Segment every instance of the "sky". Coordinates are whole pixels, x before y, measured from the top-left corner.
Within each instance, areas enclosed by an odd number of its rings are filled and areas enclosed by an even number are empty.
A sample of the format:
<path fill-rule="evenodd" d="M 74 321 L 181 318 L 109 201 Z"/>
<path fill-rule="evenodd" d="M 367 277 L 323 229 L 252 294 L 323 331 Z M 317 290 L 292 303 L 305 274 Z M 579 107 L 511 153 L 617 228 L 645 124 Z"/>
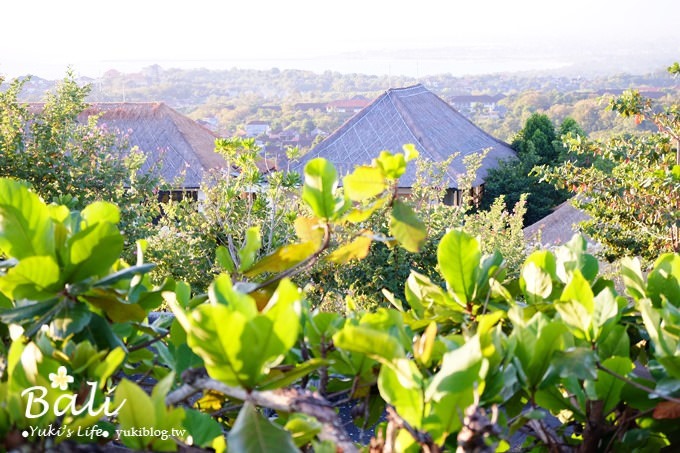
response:
<path fill-rule="evenodd" d="M 347 57 L 363 59 L 368 70 L 372 59 L 391 58 L 395 51 L 452 48 L 474 49 L 480 45 L 497 51 L 499 56 L 511 47 L 515 59 L 518 49 L 525 49 L 529 57 L 536 45 L 554 47 L 555 53 L 589 51 L 602 46 L 616 49 L 635 44 L 653 46 L 666 45 L 680 56 L 680 0 L 570 0 L 558 2 L 531 0 L 420 0 L 416 1 L 350 0 L 329 1 L 311 0 L 174 1 L 142 0 L 11 0 L 0 2 L 0 74 L 11 77 L 28 74 L 49 78 L 61 78 L 69 65 L 78 74 L 95 77 L 112 68 L 125 69 L 157 63 L 163 67 L 220 66 L 267 65 L 304 64 L 304 60 L 320 60 L 315 63 L 322 70 L 323 61 Z M 352 72 L 361 69 L 361 61 L 353 61 Z"/>

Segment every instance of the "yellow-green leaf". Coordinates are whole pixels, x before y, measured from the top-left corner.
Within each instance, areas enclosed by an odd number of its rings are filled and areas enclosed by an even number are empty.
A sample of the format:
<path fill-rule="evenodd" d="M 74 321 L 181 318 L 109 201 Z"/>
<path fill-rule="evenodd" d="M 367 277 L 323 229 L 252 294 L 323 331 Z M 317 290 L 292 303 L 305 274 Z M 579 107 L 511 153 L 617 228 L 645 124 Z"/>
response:
<path fill-rule="evenodd" d="M 353 259 L 361 260 L 367 256 L 369 251 L 372 240 L 371 237 L 365 236 L 359 236 L 351 242 L 340 247 L 330 254 L 328 258 L 329 261 L 339 264 L 345 264 Z"/>
<path fill-rule="evenodd" d="M 378 195 L 388 188 L 383 172 L 380 168 L 368 166 L 359 166 L 350 174 L 343 179 L 343 186 L 348 197 L 354 201 L 363 201 L 371 197 Z"/>
<path fill-rule="evenodd" d="M 389 222 L 390 232 L 404 249 L 414 253 L 419 252 L 426 239 L 426 228 L 423 222 L 418 218 L 413 210 L 410 206 L 399 200 L 395 200 L 392 210 Z"/>

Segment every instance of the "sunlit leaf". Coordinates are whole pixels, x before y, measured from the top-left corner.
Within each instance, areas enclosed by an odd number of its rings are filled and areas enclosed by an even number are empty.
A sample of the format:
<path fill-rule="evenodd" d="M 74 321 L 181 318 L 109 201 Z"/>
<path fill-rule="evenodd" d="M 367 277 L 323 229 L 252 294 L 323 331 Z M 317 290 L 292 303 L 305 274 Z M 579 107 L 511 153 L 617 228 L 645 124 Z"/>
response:
<path fill-rule="evenodd" d="M 437 256 L 441 271 L 449 287 L 460 303 L 465 304 L 473 299 L 481 255 L 480 243 L 475 238 L 460 230 L 451 230 L 441 239 L 437 252 Z"/>
<path fill-rule="evenodd" d="M 348 197 L 354 201 L 363 201 L 381 193 L 389 187 L 380 168 L 368 166 L 360 166 L 355 168 L 353 172 L 343 178 L 343 186 Z"/>
<path fill-rule="evenodd" d="M 412 252 L 418 252 L 424 243 L 427 235 L 425 225 L 417 216 L 413 209 L 405 203 L 399 200 L 395 200 L 392 208 L 389 225 L 390 229 L 390 233 L 399 243 L 406 250 Z"/>
<path fill-rule="evenodd" d="M 55 251 L 54 232 L 54 225 L 47 205 L 40 199 L 38 195 L 30 191 L 21 183 L 15 180 L 0 177 L 0 251 L 9 257 L 13 257 L 21 260 L 30 256 L 54 256 Z"/>
<path fill-rule="evenodd" d="M 322 158 L 316 158 L 311 160 L 305 165 L 304 174 L 304 182 L 302 194 L 302 198 L 312 210 L 315 215 L 324 219 L 333 219 L 344 205 L 344 201 L 341 197 L 336 197 L 335 193 L 338 183 L 337 171 L 330 162 Z"/>
<path fill-rule="evenodd" d="M 328 257 L 329 261 L 339 264 L 345 264 L 352 260 L 360 260 L 364 258 L 368 255 L 372 239 L 368 236 L 359 236 L 349 243 L 342 245 L 331 253 Z"/>

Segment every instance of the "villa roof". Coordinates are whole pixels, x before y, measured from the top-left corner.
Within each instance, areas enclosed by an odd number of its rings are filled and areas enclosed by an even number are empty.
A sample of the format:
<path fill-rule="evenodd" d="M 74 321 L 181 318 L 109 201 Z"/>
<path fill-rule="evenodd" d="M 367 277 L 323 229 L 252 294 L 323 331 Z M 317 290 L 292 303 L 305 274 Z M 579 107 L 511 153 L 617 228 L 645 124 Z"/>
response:
<path fill-rule="evenodd" d="M 218 168 L 226 168 L 226 163 L 220 155 L 214 152 L 216 135 L 208 129 L 163 103 L 93 103 L 81 114 L 79 119 L 84 120 L 91 115 L 100 115 L 97 123 L 111 131 L 119 131 L 125 138 L 131 147 L 137 147 L 146 154 L 147 160 L 141 170 L 146 172 L 161 162 L 161 176 L 170 183 L 182 179 L 182 186 L 186 188 L 198 188 L 206 170 Z"/>
<path fill-rule="evenodd" d="M 306 154 L 295 169 L 301 171 L 308 160 L 317 157 L 323 157 L 333 163 L 341 175 L 351 171 L 356 165 L 367 164 L 383 150 L 400 153 L 404 144 L 414 144 L 423 159 L 438 162 L 445 161 L 452 153 L 459 153 L 447 170 L 448 187 L 458 188 L 459 177 L 465 173 L 463 158 L 469 154 L 478 153 L 488 148 L 489 152 L 477 174 L 475 186 L 482 184 L 489 168 L 495 167 L 498 161 L 514 157 L 515 153 L 510 146 L 486 133 L 433 93 L 419 84 L 411 87 L 388 90 L 351 118 L 342 126 Z M 415 166 L 410 166 L 400 181 L 401 187 L 412 187 L 415 180 Z"/>

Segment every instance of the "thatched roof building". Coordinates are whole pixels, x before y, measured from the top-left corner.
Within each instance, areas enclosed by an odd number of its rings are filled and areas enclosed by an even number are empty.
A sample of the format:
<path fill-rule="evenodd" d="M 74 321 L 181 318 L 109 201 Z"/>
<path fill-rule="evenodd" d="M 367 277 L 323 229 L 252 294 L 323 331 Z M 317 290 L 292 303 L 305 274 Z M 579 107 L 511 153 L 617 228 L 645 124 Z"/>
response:
<path fill-rule="evenodd" d="M 130 147 L 137 147 L 146 154 L 147 160 L 141 171 L 145 171 L 161 163 L 161 176 L 170 183 L 182 179 L 182 189 L 195 189 L 199 187 L 205 171 L 216 168 L 226 168 L 226 163 L 220 155 L 214 152 L 216 135 L 208 129 L 164 104 L 164 103 L 94 103 L 79 116 L 84 121 L 91 115 L 99 115 L 98 124 L 112 132 L 119 132 L 124 135 Z"/>
<path fill-rule="evenodd" d="M 383 150 L 400 153 L 404 144 L 414 143 L 422 158 L 436 162 L 445 161 L 452 153 L 459 153 L 448 168 L 447 175 L 449 188 L 457 188 L 459 178 L 465 171 L 463 159 L 466 155 L 477 153 L 489 148 L 490 150 L 479 171 L 474 186 L 482 184 L 489 168 L 496 166 L 498 161 L 516 156 L 509 145 L 493 137 L 480 129 L 435 94 L 419 84 L 411 87 L 388 90 L 306 154 L 295 169 L 301 172 L 306 162 L 315 157 L 323 157 L 333 163 L 341 175 L 351 171 L 356 165 L 369 163 Z M 400 180 L 400 187 L 412 187 L 415 180 L 415 167 L 410 165 L 407 172 Z"/>
<path fill-rule="evenodd" d="M 561 245 L 567 242 L 572 238 L 574 234 L 579 233 L 578 224 L 591 218 L 587 213 L 573 206 L 569 199 L 554 209 L 552 213 L 535 223 L 524 228 L 524 235 L 526 240 L 531 244 L 535 244 L 539 243 L 543 247 L 549 247 Z M 586 237 L 591 246 L 598 247 L 593 241 Z"/>

